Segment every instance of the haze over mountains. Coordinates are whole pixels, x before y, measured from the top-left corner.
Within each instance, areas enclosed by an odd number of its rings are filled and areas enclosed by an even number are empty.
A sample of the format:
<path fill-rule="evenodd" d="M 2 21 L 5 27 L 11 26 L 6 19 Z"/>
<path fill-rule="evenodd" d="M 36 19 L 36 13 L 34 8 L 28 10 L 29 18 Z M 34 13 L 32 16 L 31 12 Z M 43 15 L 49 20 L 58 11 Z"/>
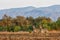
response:
<path fill-rule="evenodd" d="M 56 20 L 59 16 L 60 18 L 60 5 L 52 5 L 54 6 L 44 7 L 36 8 L 32 6 L 25 7 L 21 8 L 14 8 L 8 9 L 0 10 L 0 17 L 1 19 L 3 15 L 6 14 L 12 17 L 15 17 L 20 15 L 21 16 L 25 16 L 26 17 L 31 16 L 35 18 L 35 17 L 42 16 L 49 17 L 53 19 L 54 20 Z"/>

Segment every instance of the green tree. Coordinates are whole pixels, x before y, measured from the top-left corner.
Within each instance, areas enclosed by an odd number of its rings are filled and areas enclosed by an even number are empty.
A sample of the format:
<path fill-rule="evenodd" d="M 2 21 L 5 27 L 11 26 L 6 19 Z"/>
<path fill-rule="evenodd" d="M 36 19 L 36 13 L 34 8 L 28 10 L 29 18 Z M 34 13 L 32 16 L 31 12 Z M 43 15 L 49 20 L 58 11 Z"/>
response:
<path fill-rule="evenodd" d="M 59 17 L 56 22 L 57 25 L 57 29 L 60 30 L 60 17 Z"/>

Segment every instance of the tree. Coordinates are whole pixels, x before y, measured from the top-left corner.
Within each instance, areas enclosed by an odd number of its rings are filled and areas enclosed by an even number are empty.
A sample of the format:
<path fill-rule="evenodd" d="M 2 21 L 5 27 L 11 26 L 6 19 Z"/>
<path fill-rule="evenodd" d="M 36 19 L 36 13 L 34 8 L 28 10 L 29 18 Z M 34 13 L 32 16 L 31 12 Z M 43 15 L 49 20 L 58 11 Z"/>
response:
<path fill-rule="evenodd" d="M 4 27 L 5 26 L 11 26 L 12 24 L 12 18 L 9 16 L 8 16 L 5 14 L 2 19 Z"/>
<path fill-rule="evenodd" d="M 51 20 L 47 18 L 42 20 L 42 25 L 44 29 L 52 30 L 51 21 Z"/>
<path fill-rule="evenodd" d="M 23 26 L 23 24 L 26 19 L 25 17 L 21 16 L 17 16 L 15 20 L 16 25 L 21 26 Z"/>
<path fill-rule="evenodd" d="M 30 17 L 27 17 L 26 20 L 28 20 L 30 25 L 33 25 L 34 21 L 34 19 L 31 15 Z"/>
<path fill-rule="evenodd" d="M 57 29 L 60 30 L 60 17 L 58 17 L 57 22 L 56 20 Z"/>

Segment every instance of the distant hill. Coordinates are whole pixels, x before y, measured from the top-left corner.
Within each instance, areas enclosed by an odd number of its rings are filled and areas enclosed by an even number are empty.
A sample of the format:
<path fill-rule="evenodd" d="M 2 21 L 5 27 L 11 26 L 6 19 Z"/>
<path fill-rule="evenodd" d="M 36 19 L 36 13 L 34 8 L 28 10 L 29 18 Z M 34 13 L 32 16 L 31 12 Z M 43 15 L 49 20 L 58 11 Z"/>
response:
<path fill-rule="evenodd" d="M 31 6 L 27 7 L 19 8 L 14 8 L 8 9 L 0 10 L 0 17 L 1 19 L 3 15 L 6 14 L 12 17 L 14 17 L 18 16 L 18 15 L 27 17 L 28 16 L 36 17 L 41 16 L 49 17 L 53 19 L 54 20 L 56 20 L 59 16 L 60 18 L 60 5 L 52 5 L 54 6 L 44 7 L 36 8 Z"/>

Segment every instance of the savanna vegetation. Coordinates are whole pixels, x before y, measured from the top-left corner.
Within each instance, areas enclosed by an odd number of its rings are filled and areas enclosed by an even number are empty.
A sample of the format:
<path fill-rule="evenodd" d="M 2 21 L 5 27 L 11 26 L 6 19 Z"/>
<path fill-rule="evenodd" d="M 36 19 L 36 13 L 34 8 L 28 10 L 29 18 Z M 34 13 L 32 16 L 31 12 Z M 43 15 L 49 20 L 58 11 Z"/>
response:
<path fill-rule="evenodd" d="M 36 29 L 40 29 L 38 28 L 42 27 L 42 29 L 53 30 L 60 30 L 60 17 L 58 17 L 57 21 L 52 21 L 52 19 L 48 17 L 49 18 L 45 17 L 40 17 L 40 16 L 36 18 L 30 17 L 32 16 L 28 17 L 21 16 L 17 16 L 14 18 L 13 18 L 9 16 L 5 15 L 1 18 L 3 19 L 0 19 L 0 31 L 1 31 L 5 32 L 3 31 L 12 32 L 25 31 L 31 32 L 32 30 L 33 32 L 33 25 Z"/>

